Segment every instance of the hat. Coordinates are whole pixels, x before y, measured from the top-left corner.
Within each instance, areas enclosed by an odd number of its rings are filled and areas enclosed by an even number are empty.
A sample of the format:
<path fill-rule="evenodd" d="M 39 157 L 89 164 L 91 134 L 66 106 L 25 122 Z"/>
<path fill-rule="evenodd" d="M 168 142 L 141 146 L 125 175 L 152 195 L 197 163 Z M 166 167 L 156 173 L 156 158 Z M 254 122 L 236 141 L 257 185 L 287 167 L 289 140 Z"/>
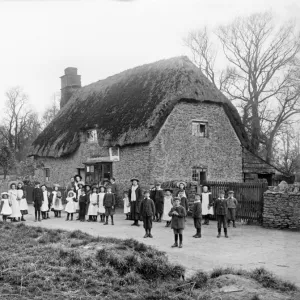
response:
<path fill-rule="evenodd" d="M 80 180 L 82 180 L 82 177 L 78 174 L 77 174 L 73 177 L 75 181 L 76 179 L 76 177 L 80 177 Z"/>
<path fill-rule="evenodd" d="M 219 193 L 220 194 L 225 194 L 225 191 L 224 190 L 220 190 Z"/>
<path fill-rule="evenodd" d="M 6 192 L 2 192 L 1 195 L 1 196 L 4 195 L 10 195 Z"/>
<path fill-rule="evenodd" d="M 135 178 L 133 178 L 130 180 L 131 182 L 135 181 L 139 182 L 139 179 Z"/>
<path fill-rule="evenodd" d="M 98 189 L 98 186 L 96 185 L 94 185 L 90 188 L 93 189 Z"/>
<path fill-rule="evenodd" d="M 22 181 L 20 181 L 16 184 L 18 185 L 21 184 L 23 188 L 24 184 Z"/>
<path fill-rule="evenodd" d="M 172 200 L 175 201 L 177 200 L 180 201 L 182 200 L 178 197 L 176 197 Z"/>
<path fill-rule="evenodd" d="M 54 189 L 56 187 L 60 187 L 60 185 L 58 184 L 53 184 Z"/>
<path fill-rule="evenodd" d="M 39 181 L 35 181 L 34 184 L 37 185 L 41 183 Z"/>
<path fill-rule="evenodd" d="M 185 188 L 187 184 L 185 184 L 187 183 L 183 181 L 179 181 L 178 183 L 177 181 L 177 187 L 179 187 L 181 183 L 182 184 L 183 184 Z"/>
<path fill-rule="evenodd" d="M 173 193 L 173 190 L 169 188 L 168 188 L 164 190 L 165 192 L 170 191 L 168 192 Z"/>
<path fill-rule="evenodd" d="M 103 185 L 99 185 L 99 191 L 101 187 L 105 189 L 107 188 Z"/>
<path fill-rule="evenodd" d="M 150 191 L 149 190 L 145 190 L 143 194 L 149 193 L 150 195 Z"/>
<path fill-rule="evenodd" d="M 82 187 L 86 189 L 86 187 L 92 188 L 91 187 L 91 186 L 92 185 L 86 184 Z"/>
<path fill-rule="evenodd" d="M 9 187 L 11 188 L 13 184 L 14 185 L 17 187 L 17 182 L 15 181 L 13 181 L 9 183 Z"/>
<path fill-rule="evenodd" d="M 234 192 L 235 191 L 232 190 L 228 191 L 228 194 L 234 194 Z"/>
<path fill-rule="evenodd" d="M 67 195 L 68 198 L 71 193 L 74 195 L 75 195 L 75 192 L 71 190 L 70 190 Z"/>
<path fill-rule="evenodd" d="M 162 182 L 156 181 L 155 181 L 154 185 L 157 186 L 159 185 L 160 187 L 161 183 Z"/>

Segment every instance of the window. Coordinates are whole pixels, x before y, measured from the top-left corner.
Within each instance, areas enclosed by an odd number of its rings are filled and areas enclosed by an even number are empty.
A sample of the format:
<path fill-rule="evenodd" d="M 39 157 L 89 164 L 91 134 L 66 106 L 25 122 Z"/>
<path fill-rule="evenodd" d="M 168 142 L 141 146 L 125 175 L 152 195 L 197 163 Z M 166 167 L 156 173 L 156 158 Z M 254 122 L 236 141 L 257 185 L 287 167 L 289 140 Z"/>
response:
<path fill-rule="evenodd" d="M 109 150 L 110 159 L 113 161 L 118 161 L 120 160 L 119 153 L 119 148 L 117 147 L 110 147 Z"/>
<path fill-rule="evenodd" d="M 193 121 L 192 124 L 192 134 L 193 136 L 204 137 L 208 137 L 208 132 L 207 130 L 208 126 L 207 122 Z"/>
<path fill-rule="evenodd" d="M 192 170 L 192 180 L 195 181 L 199 182 L 200 184 L 204 183 L 207 179 L 207 167 L 203 167 L 199 166 L 201 167 L 193 167 Z"/>
<path fill-rule="evenodd" d="M 97 142 L 97 130 L 93 129 L 95 130 L 88 130 L 87 133 L 87 139 L 89 143 L 93 143 Z"/>
<path fill-rule="evenodd" d="M 45 181 L 48 182 L 50 178 L 50 169 L 49 168 L 45 168 L 44 171 L 44 173 Z"/>

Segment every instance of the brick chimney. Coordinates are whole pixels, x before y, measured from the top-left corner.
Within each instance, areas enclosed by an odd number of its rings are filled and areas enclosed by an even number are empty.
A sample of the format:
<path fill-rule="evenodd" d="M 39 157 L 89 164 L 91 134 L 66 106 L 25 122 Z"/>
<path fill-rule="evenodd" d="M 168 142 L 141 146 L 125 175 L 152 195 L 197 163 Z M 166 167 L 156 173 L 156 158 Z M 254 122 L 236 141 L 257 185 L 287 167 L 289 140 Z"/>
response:
<path fill-rule="evenodd" d="M 60 77 L 61 79 L 61 95 L 60 108 L 61 108 L 68 102 L 72 95 L 77 89 L 81 87 L 81 75 L 77 75 L 77 68 L 71 67 L 69 67 L 64 70 L 64 75 Z"/>

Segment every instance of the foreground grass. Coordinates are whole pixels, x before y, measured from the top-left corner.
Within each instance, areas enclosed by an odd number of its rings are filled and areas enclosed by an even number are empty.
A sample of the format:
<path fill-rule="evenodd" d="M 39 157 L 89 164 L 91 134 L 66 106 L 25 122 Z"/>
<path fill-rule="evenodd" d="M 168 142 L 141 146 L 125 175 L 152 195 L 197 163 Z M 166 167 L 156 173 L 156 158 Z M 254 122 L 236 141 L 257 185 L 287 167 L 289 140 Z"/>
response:
<path fill-rule="evenodd" d="M 185 270 L 182 266 L 170 263 L 164 253 L 132 239 L 122 240 L 111 238 L 92 237 L 80 231 L 67 232 L 60 230 L 50 230 L 38 227 L 30 227 L 23 224 L 8 224 L 0 223 L 0 299 L 7 299 L 107 299 L 144 299 L 149 300 L 188 299 L 210 299 L 208 291 L 213 285 L 213 280 L 226 274 L 240 275 L 247 278 L 251 278 L 265 287 L 282 292 L 298 291 L 293 284 L 278 279 L 270 273 L 263 269 L 257 269 L 252 272 L 238 271 L 231 269 L 215 269 L 210 275 L 200 271 L 186 281 L 181 280 Z M 199 291 L 204 291 L 203 297 Z"/>

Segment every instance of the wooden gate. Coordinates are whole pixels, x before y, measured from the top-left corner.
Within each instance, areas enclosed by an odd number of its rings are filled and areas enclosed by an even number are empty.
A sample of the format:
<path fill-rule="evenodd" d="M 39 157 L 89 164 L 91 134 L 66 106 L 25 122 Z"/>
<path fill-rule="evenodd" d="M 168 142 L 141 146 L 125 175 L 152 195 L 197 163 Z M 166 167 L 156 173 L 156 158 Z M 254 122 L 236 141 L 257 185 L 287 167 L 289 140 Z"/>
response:
<path fill-rule="evenodd" d="M 238 200 L 237 215 L 237 220 L 253 221 L 257 221 L 260 223 L 262 222 L 263 204 L 263 194 L 268 188 L 268 184 L 259 182 L 249 183 L 225 182 L 207 181 L 204 183 L 210 186 L 210 190 L 214 199 L 218 198 L 220 190 L 225 190 L 225 197 L 227 197 L 229 190 L 233 190 L 235 194 L 235 198 Z"/>

